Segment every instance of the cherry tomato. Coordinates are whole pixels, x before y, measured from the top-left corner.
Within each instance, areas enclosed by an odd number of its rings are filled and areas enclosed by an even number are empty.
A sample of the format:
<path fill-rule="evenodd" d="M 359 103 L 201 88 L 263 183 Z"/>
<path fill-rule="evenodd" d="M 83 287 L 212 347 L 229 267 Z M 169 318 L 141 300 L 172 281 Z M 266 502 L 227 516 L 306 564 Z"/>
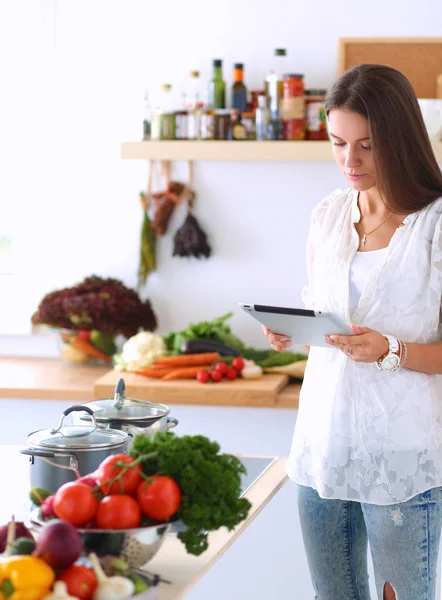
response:
<path fill-rule="evenodd" d="M 213 370 L 210 372 L 210 376 L 213 382 L 216 383 L 220 382 L 222 379 L 222 373 L 217 370 Z"/>
<path fill-rule="evenodd" d="M 244 368 L 245 364 L 243 358 L 241 357 L 236 357 L 232 362 L 232 366 L 236 371 L 240 371 Z"/>
<path fill-rule="evenodd" d="M 109 456 L 100 464 L 96 472 L 96 477 L 100 487 L 101 491 L 104 495 L 115 494 L 124 494 L 135 495 L 138 486 L 142 478 L 140 474 L 142 470 L 140 463 L 134 467 L 127 470 L 121 480 L 117 481 L 110 485 L 105 483 L 106 482 L 120 474 L 125 465 L 128 465 L 134 462 L 134 459 L 127 455 L 121 453 Z"/>
<path fill-rule="evenodd" d="M 181 503 L 181 492 L 179 487 L 175 480 L 170 477 L 162 475 L 155 475 L 148 481 L 143 481 L 139 486 L 137 492 L 137 499 L 143 513 L 148 517 L 157 521 L 163 521 L 168 519 L 176 513 Z"/>
<path fill-rule="evenodd" d="M 77 527 L 81 527 L 91 521 L 96 515 L 98 505 L 98 501 L 92 491 L 91 487 L 83 483 L 69 482 L 60 487 L 55 494 L 53 505 L 53 510 L 56 516 L 60 519 L 68 522 Z"/>
<path fill-rule="evenodd" d="M 74 565 L 64 570 L 57 576 L 57 580 L 63 581 L 66 584 L 69 595 L 74 596 L 80 600 L 91 600 L 98 585 L 98 580 L 93 570 L 83 565 Z"/>
<path fill-rule="evenodd" d="M 206 383 L 209 381 L 210 377 L 209 373 L 206 371 L 202 370 L 198 371 L 196 378 L 201 383 Z"/>
<path fill-rule="evenodd" d="M 225 375 L 228 369 L 228 365 L 224 362 L 218 362 L 215 366 L 216 371 L 217 371 L 222 374 L 220 375 Z"/>
<path fill-rule="evenodd" d="M 101 500 L 98 506 L 96 517 L 98 528 L 103 529 L 125 529 L 136 528 L 140 525 L 141 519 L 141 510 L 139 505 L 133 497 L 128 495 L 119 494 L 115 495 L 107 496 Z"/>
<path fill-rule="evenodd" d="M 90 331 L 88 330 L 80 330 L 77 335 L 80 340 L 87 341 L 90 339 Z"/>
<path fill-rule="evenodd" d="M 236 379 L 238 375 L 238 371 L 231 367 L 228 370 L 226 373 L 226 377 L 228 380 L 232 380 Z"/>

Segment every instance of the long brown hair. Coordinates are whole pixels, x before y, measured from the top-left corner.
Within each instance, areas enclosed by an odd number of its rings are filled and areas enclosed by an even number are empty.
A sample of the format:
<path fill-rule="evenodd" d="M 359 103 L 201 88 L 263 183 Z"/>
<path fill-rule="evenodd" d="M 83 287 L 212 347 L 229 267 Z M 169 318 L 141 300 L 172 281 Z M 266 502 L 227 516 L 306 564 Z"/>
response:
<path fill-rule="evenodd" d="M 362 64 L 345 72 L 333 86 L 326 100 L 326 114 L 335 108 L 356 112 L 368 120 L 372 145 L 377 185 L 382 197 L 392 210 L 401 213 L 411 213 L 426 207 L 442 195 L 442 174 L 434 154 L 415 93 L 408 79 L 400 72 L 388 66 L 372 64 Z"/>

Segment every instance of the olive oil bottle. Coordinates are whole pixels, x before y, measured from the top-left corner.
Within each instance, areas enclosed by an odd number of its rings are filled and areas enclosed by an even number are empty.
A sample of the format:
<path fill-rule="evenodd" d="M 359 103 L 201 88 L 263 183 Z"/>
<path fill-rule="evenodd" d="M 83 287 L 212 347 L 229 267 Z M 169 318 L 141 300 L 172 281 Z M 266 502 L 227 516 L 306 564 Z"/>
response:
<path fill-rule="evenodd" d="M 209 83 L 208 92 L 208 108 L 213 110 L 226 108 L 226 87 L 222 72 L 222 59 L 213 59 L 213 74 L 212 79 Z"/>

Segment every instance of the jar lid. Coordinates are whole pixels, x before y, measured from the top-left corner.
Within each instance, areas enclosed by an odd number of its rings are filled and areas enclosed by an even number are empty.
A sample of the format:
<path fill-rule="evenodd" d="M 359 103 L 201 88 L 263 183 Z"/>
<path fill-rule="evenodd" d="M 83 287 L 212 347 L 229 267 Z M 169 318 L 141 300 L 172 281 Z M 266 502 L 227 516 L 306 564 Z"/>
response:
<path fill-rule="evenodd" d="M 304 74 L 289 73 L 282 76 L 285 78 L 300 78 L 300 79 L 304 78 Z"/>
<path fill-rule="evenodd" d="M 39 430 L 31 433 L 27 438 L 28 443 L 33 447 L 78 450 L 92 450 L 102 448 L 109 448 L 123 444 L 127 440 L 128 434 L 122 431 L 110 429 L 105 429 L 101 427 L 93 428 L 89 426 L 65 426 L 54 434 L 51 429 Z M 84 436 L 85 430 L 89 430 L 88 434 Z"/>
<path fill-rule="evenodd" d="M 328 90 L 320 88 L 315 88 L 313 89 L 306 89 L 305 91 L 305 95 L 326 95 Z"/>

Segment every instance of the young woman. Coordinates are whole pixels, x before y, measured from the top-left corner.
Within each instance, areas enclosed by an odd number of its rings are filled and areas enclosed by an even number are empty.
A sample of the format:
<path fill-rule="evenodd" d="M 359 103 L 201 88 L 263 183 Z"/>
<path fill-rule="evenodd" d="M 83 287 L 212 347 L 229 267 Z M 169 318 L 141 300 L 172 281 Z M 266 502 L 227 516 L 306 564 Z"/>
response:
<path fill-rule="evenodd" d="M 401 73 L 384 65 L 361 65 L 346 72 L 332 88 L 325 106 L 335 159 L 351 187 L 331 193 L 313 211 L 307 246 L 308 285 L 303 291 L 303 299 L 308 308 L 333 312 L 352 325 L 354 336 L 333 335 L 326 339 L 329 347 L 311 347 L 301 394 L 299 411 L 289 462 L 289 475 L 298 485 L 298 503 L 305 548 L 317 600 L 368 600 L 367 543 L 371 549 L 378 598 L 386 600 L 433 600 L 442 518 L 442 334 L 441 311 L 442 281 L 442 179 L 412 86 Z M 291 340 L 263 328 L 273 348 L 283 351 L 291 344 Z"/>

